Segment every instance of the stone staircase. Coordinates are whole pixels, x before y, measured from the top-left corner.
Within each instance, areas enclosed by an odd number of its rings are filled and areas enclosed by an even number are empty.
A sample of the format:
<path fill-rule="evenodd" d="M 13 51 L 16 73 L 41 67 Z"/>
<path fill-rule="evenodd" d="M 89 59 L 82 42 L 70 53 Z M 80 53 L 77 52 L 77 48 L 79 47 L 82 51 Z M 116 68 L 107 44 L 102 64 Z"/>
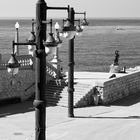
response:
<path fill-rule="evenodd" d="M 45 99 L 48 107 L 49 106 L 57 106 L 55 105 L 67 107 L 68 105 L 68 84 L 66 83 L 66 79 L 57 80 L 57 69 L 54 67 L 48 62 L 46 62 L 46 73 L 47 81 L 45 92 Z M 76 82 L 78 83 L 74 83 L 74 107 L 82 107 L 92 105 L 94 104 L 94 98 L 93 96 L 95 92 L 96 87 L 95 89 L 94 85 L 89 85 L 91 84 Z M 35 93 L 33 93 L 33 95 L 27 100 L 34 100 Z M 30 87 L 34 86 L 35 82 L 33 85 L 28 87 L 26 90 L 30 89 Z M 62 75 L 59 76 L 63 77 Z"/>
<path fill-rule="evenodd" d="M 68 105 L 68 90 L 67 92 L 68 87 L 65 81 L 66 80 L 61 80 L 61 84 L 59 84 L 54 80 L 51 81 L 50 80 L 46 86 L 46 90 L 45 99 L 47 103 L 47 106 L 57 106 L 55 105 L 67 107 Z M 75 83 L 74 86 L 75 91 L 74 92 L 74 107 L 82 107 L 92 105 L 94 104 L 93 94 L 95 89 L 92 85 L 87 84 L 83 83 Z"/>

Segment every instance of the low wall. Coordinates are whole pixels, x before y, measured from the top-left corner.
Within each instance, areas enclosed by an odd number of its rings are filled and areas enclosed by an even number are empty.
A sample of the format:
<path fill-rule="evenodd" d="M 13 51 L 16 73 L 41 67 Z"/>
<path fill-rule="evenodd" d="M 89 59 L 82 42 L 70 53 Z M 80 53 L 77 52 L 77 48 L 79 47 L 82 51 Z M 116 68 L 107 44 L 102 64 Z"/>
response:
<path fill-rule="evenodd" d="M 0 79 L 0 101 L 5 100 L 16 98 L 20 98 L 21 100 L 25 100 L 29 98 L 34 92 L 34 80 L 35 82 L 34 76 L 35 78 L 33 70 L 29 70 L 25 69 L 27 70 L 20 70 L 18 74 L 13 77 L 5 70 L 0 70 L 0 76 L 1 74 Z"/>
<path fill-rule="evenodd" d="M 8 61 L 11 55 L 7 54 L 5 56 L 6 59 L 1 59 L 2 55 L 0 55 L 0 104 L 9 102 L 12 100 L 15 101 L 15 99 L 19 99 L 22 101 L 26 100 L 30 97 L 35 93 L 35 67 L 34 58 L 30 55 L 24 55 L 16 56 L 17 59 L 20 64 L 19 73 L 13 76 L 7 72 L 7 68 L 6 66 Z M 47 65 L 48 66 L 46 69 L 46 83 L 50 80 L 52 79 L 53 75 L 55 72 Z"/>
<path fill-rule="evenodd" d="M 100 95 L 102 103 L 105 104 L 110 103 L 114 101 L 124 97 L 130 94 L 134 94 L 140 92 L 140 71 L 135 71 L 137 72 L 133 72 L 122 76 L 117 78 L 118 77 L 110 79 L 102 83 L 102 86 L 98 86 L 97 88 L 101 96 Z"/>
<path fill-rule="evenodd" d="M 19 73 L 13 76 L 7 72 L 6 64 L 9 59 L 10 58 L 8 54 L 5 54 L 8 56 L 7 59 L 0 59 L 0 104 L 5 101 L 10 102 L 11 100 L 16 101 L 15 99 L 19 99 L 23 101 L 27 99 L 31 96 L 32 96 L 35 91 L 34 87 L 35 83 L 35 75 L 33 61 L 34 61 L 32 57 L 33 56 L 27 55 L 17 56 L 17 60 L 18 60 L 20 64 Z"/>

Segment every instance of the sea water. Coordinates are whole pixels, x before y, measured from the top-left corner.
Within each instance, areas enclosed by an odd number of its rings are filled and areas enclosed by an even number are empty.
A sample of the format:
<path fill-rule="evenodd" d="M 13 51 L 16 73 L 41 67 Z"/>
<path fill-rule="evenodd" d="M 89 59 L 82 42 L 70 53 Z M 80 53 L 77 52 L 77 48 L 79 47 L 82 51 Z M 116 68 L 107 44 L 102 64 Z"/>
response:
<path fill-rule="evenodd" d="M 138 65 L 140 65 L 140 20 L 138 19 L 89 19 L 89 26 L 85 27 L 82 36 L 76 36 L 75 39 L 75 52 L 74 50 L 75 56 L 75 70 L 78 71 L 109 71 L 109 66 L 113 63 L 115 55 L 114 53 L 116 49 L 119 50 L 120 56 L 119 63 L 122 68 L 125 66 L 128 67 L 134 67 Z M 12 51 L 12 41 L 14 40 L 15 36 L 15 23 L 18 21 L 20 25 L 19 30 L 19 41 L 21 42 L 25 42 L 28 38 L 30 34 L 31 30 L 31 20 L 22 19 L 18 20 L 14 19 L 1 19 L 0 22 L 0 53 L 3 54 L 11 53 Z M 68 41 L 62 38 L 63 42 L 62 46 L 59 50 L 59 56 L 62 61 L 62 65 L 67 72 L 68 66 L 68 54 L 69 56 L 68 47 Z M 20 54 L 28 54 L 28 51 L 27 46 L 20 46 Z M 59 24 L 63 22 L 60 20 L 58 20 Z M 53 21 L 53 27 L 54 25 L 56 21 L 57 20 Z M 49 33 L 49 29 L 48 27 L 48 31 Z"/>

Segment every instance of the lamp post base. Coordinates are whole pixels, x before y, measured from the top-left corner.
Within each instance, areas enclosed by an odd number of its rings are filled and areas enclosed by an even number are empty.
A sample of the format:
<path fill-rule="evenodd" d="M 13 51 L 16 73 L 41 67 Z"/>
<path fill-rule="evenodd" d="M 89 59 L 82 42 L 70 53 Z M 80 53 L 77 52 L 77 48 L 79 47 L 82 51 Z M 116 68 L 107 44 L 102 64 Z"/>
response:
<path fill-rule="evenodd" d="M 74 114 L 68 114 L 68 118 L 69 117 L 73 118 L 74 116 Z"/>

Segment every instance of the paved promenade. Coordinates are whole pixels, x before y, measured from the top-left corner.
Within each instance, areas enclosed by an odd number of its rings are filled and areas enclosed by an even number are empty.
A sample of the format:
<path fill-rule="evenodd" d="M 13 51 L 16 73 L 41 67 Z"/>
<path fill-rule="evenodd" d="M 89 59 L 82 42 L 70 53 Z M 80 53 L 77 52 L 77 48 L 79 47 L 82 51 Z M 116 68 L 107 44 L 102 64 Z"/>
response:
<path fill-rule="evenodd" d="M 125 98 L 125 99 L 116 102 L 111 105 L 107 106 L 97 106 L 82 108 L 74 109 L 75 118 L 67 118 L 67 108 L 61 107 L 46 107 L 46 121 L 47 119 L 46 125 L 47 129 L 46 130 L 47 140 L 105 140 L 139 140 L 140 136 L 140 98 L 139 94 L 135 94 Z M 33 106 L 31 101 L 27 101 L 29 102 L 22 103 L 3 106 L 0 107 L 0 140 L 34 140 L 35 114 Z"/>
<path fill-rule="evenodd" d="M 74 82 L 78 82 L 83 83 L 94 85 L 98 84 L 102 84 L 101 83 L 106 81 L 110 79 L 108 78 L 114 73 L 104 72 L 86 72 L 82 71 L 84 72 L 79 71 L 81 72 L 74 72 Z M 116 73 L 116 77 L 120 77 L 122 76 L 127 74 L 121 73 Z M 66 73 L 67 77 L 66 78 L 68 77 L 68 73 Z"/>
<path fill-rule="evenodd" d="M 107 106 L 96 106 L 81 108 L 74 109 L 74 113 L 75 117 L 73 118 L 68 118 L 68 109 L 64 107 L 58 107 L 60 106 L 52 107 L 46 107 L 46 140 L 139 140 L 140 138 L 140 93 L 137 94 L 132 95 L 121 100 L 115 102 Z M 27 101 L 22 103 L 7 105 L 0 107 L 0 140 L 35 140 L 34 136 L 35 132 L 35 113 L 34 108 L 31 101 Z M 108 73 L 104 74 L 100 73 L 88 73 L 84 72 L 80 74 L 75 72 L 75 82 L 84 82 L 89 83 L 94 82 L 91 84 L 96 84 L 95 81 L 101 82 L 109 78 L 110 74 Z M 120 77 L 121 75 L 116 74 Z"/>

